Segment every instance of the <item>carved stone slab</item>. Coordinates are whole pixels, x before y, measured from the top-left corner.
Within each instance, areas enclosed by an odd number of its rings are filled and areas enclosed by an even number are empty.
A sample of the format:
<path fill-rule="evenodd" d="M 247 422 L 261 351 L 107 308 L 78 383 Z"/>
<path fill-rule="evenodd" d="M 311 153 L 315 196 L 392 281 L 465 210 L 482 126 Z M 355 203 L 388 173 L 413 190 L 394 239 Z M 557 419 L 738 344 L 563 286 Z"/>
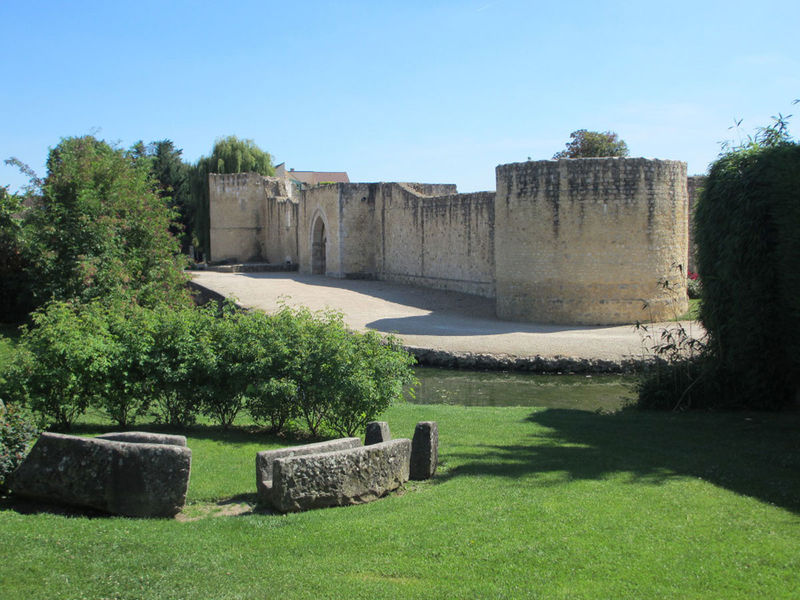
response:
<path fill-rule="evenodd" d="M 191 451 L 188 447 L 158 443 L 135 443 L 48 433 L 44 432 L 13 476 L 10 487 L 15 495 L 52 502 L 92 508 L 114 514 L 135 517 L 172 517 L 184 507 L 191 466 Z"/>
<path fill-rule="evenodd" d="M 256 455 L 256 479 L 258 501 L 270 504 L 273 478 L 273 464 L 277 459 L 295 456 L 324 453 L 353 448 L 362 446 L 360 438 L 343 438 L 322 442 L 259 452 Z"/>
<path fill-rule="evenodd" d="M 333 452 L 277 459 L 273 464 L 273 479 L 272 498 L 273 506 L 281 512 L 299 511 L 324 507 L 350 505 L 368 502 L 379 498 L 408 481 L 411 440 L 402 438 L 377 444 Z"/>

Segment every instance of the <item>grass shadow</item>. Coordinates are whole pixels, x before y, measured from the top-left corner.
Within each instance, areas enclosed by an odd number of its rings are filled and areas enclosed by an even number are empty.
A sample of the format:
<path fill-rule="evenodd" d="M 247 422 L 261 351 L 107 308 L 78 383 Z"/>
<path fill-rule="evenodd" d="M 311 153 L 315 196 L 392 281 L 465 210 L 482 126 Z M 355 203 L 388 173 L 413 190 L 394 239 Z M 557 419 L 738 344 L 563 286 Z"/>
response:
<path fill-rule="evenodd" d="M 488 475 L 513 478 L 539 473 L 561 474 L 564 479 L 600 479 L 615 473 L 628 473 L 632 481 L 659 484 L 673 478 L 698 478 L 735 492 L 800 513 L 800 438 L 800 413 L 664 413 L 630 409 L 611 414 L 601 414 L 565 409 L 549 409 L 531 413 L 525 421 L 538 426 L 527 444 L 483 446 L 480 452 L 450 455 L 451 468 L 436 478 L 440 482 L 464 475 Z"/>
<path fill-rule="evenodd" d="M 74 518 L 103 519 L 112 518 L 116 516 L 114 515 L 90 508 L 50 502 L 18 497 L 12 494 L 11 495 L 0 497 L 0 511 L 5 510 L 11 510 L 21 515 L 26 515 L 47 514 Z"/>
<path fill-rule="evenodd" d="M 197 424 L 186 427 L 181 427 L 147 422 L 128 427 L 121 427 L 108 424 L 90 422 L 73 424 L 70 430 L 52 429 L 53 432 L 78 436 L 94 436 L 113 432 L 136 431 L 185 436 L 190 439 L 208 440 L 238 446 L 256 443 L 268 445 L 289 445 L 304 444 L 334 439 L 330 437 L 313 437 L 300 430 L 291 429 L 277 434 L 265 428 L 252 425 L 236 425 L 226 428 L 216 425 Z"/>

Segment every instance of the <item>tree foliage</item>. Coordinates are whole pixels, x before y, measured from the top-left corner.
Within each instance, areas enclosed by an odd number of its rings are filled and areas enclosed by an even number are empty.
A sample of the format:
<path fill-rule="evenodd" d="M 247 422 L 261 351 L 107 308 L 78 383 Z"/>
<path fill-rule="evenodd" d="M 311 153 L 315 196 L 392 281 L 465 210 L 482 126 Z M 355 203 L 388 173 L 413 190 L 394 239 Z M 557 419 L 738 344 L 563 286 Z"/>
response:
<path fill-rule="evenodd" d="M 570 133 L 571 141 L 567 143 L 565 150 L 555 153 L 552 159 L 573 158 L 608 157 L 626 157 L 629 153 L 627 145 L 616 133 L 608 131 L 604 132 L 589 131 L 582 129 Z"/>
<path fill-rule="evenodd" d="M 4 321 L 18 322 L 26 316 L 31 307 L 31 280 L 29 272 L 30 262 L 27 250 L 27 242 L 23 225 L 22 213 L 23 209 L 22 198 L 9 192 L 7 187 L 0 187 L 0 283 L 0 312 Z"/>
<path fill-rule="evenodd" d="M 176 240 L 169 231 L 175 213 L 152 191 L 149 164 L 90 136 L 63 139 L 49 154 L 41 198 L 25 215 L 28 231 L 34 302 L 39 305 L 51 299 L 63 300 L 75 298 L 85 300 L 122 293 L 137 302 L 148 304 L 159 302 L 185 302 L 183 263 Z"/>
<path fill-rule="evenodd" d="M 175 220 L 170 228 L 171 232 L 180 242 L 182 252 L 187 253 L 192 237 L 191 225 L 193 218 L 190 183 L 191 166 L 182 159 L 182 149 L 176 149 L 172 140 L 164 139 L 145 145 L 139 140 L 128 153 L 137 161 L 146 161 L 157 194 L 173 212 Z"/>
<path fill-rule="evenodd" d="M 194 216 L 193 231 L 199 246 L 208 255 L 210 250 L 209 241 L 210 224 L 209 219 L 209 198 L 208 177 L 210 173 L 221 173 L 225 174 L 247 172 L 253 172 L 268 176 L 275 175 L 271 154 L 260 149 L 251 139 L 240 139 L 234 135 L 216 140 L 210 156 L 200 158 L 191 173 L 191 190 Z"/>
<path fill-rule="evenodd" d="M 727 407 L 780 408 L 793 402 L 800 385 L 800 198 L 800 145 L 773 131 L 724 155 L 712 165 L 706 185 L 698 201 L 695 216 L 698 270 L 703 283 L 703 302 L 700 317 L 708 333 L 713 370 L 709 376 L 716 389 L 714 404 Z"/>
<path fill-rule="evenodd" d="M 712 165 L 704 188 L 699 195 L 694 215 L 697 247 L 697 267 L 702 281 L 700 318 L 707 332 L 707 339 L 700 341 L 689 338 L 663 341 L 655 350 L 673 354 L 663 369 L 658 369 L 644 378 L 639 388 L 639 406 L 655 408 L 717 408 L 778 409 L 794 405 L 800 394 L 800 245 L 800 145 L 789 137 L 786 116 L 778 115 L 771 126 L 759 128 L 756 133 L 737 144 L 725 143 L 720 158 Z M 691 358 L 679 350 L 688 345 L 701 350 Z"/>

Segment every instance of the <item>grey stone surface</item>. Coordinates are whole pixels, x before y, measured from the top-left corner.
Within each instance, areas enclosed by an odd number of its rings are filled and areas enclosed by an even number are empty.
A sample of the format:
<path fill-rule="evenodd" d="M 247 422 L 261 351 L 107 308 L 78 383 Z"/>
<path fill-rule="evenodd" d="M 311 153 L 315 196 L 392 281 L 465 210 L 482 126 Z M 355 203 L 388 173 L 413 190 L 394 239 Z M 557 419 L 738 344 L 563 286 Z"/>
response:
<path fill-rule="evenodd" d="M 413 437 L 410 461 L 410 479 L 417 480 L 422 480 L 431 478 L 435 473 L 438 463 L 438 426 L 436 422 L 429 421 L 417 423 Z"/>
<path fill-rule="evenodd" d="M 322 454 L 316 454 L 277 459 L 273 465 L 273 481 L 272 498 L 274 508 L 281 512 L 292 512 L 325 507 L 350 505 L 368 502 L 379 498 L 408 481 L 411 439 L 401 438 L 377 444 Z"/>
<path fill-rule="evenodd" d="M 148 432 L 129 431 L 125 432 L 114 432 L 100 435 L 95 439 L 102 439 L 132 443 L 145 443 L 154 444 L 171 445 L 183 447 L 187 447 L 187 441 L 185 436 L 177 435 L 158 434 Z"/>
<path fill-rule="evenodd" d="M 273 465 L 275 460 L 286 457 L 325 453 L 353 448 L 362 446 L 360 438 L 343 438 L 322 442 L 259 452 L 256 455 L 256 475 L 257 495 L 260 502 L 271 503 L 271 497 L 273 474 Z"/>
<path fill-rule="evenodd" d="M 370 445 L 392 440 L 391 439 L 391 435 L 388 423 L 384 422 L 373 421 L 367 423 L 365 433 L 365 440 L 364 445 Z"/>
<path fill-rule="evenodd" d="M 191 452 L 189 448 L 175 445 L 125 442 L 48 433 L 44 433 L 12 477 L 10 488 L 15 495 L 50 502 L 91 508 L 119 515 L 135 517 L 171 517 L 178 513 L 184 505 L 190 474 Z"/>

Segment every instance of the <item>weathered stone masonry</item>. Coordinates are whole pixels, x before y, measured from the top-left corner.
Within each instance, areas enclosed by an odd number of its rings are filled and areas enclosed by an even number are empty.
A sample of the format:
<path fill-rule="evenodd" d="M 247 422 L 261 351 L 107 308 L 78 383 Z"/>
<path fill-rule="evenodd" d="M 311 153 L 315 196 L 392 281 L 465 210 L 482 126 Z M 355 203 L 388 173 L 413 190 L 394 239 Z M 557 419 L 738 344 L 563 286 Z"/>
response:
<path fill-rule="evenodd" d="M 618 324 L 670 318 L 686 310 L 686 298 L 665 292 L 658 282 L 667 279 L 685 285 L 675 266 L 686 268 L 688 225 L 687 179 L 685 162 L 641 159 L 601 158 L 517 163 L 497 167 L 497 192 L 458 194 L 454 185 L 395 183 L 336 183 L 296 191 L 287 181 L 253 174 L 210 175 L 212 259 L 296 264 L 300 271 L 342 278 L 372 278 L 479 295 L 496 299 L 497 316 L 505 319 L 568 324 Z"/>

